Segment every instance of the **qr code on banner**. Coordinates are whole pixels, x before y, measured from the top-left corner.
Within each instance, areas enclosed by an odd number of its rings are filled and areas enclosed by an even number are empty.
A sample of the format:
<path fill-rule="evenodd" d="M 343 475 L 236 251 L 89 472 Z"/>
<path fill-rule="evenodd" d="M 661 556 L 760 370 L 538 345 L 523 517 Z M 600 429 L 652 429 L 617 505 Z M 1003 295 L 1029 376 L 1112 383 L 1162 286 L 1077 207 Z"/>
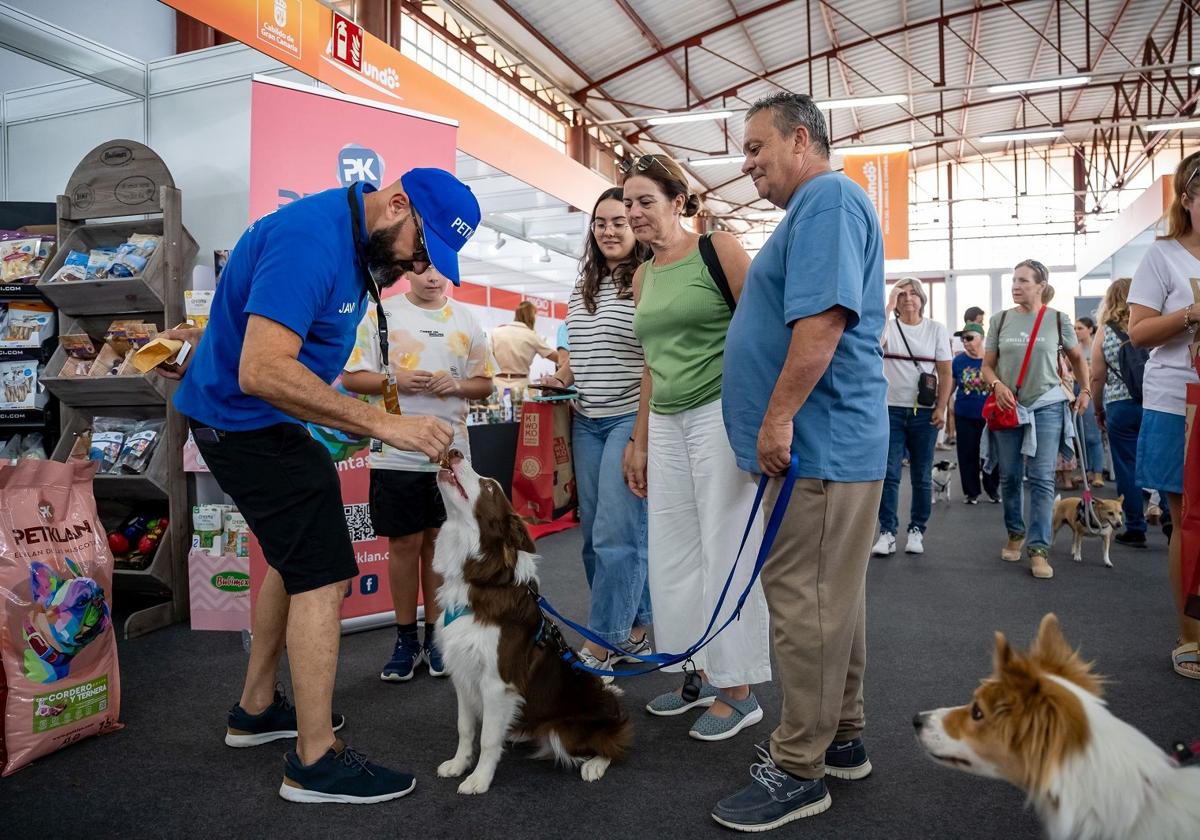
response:
<path fill-rule="evenodd" d="M 347 526 L 352 542 L 370 541 L 376 537 L 370 515 L 370 504 L 351 504 L 343 506 Z"/>

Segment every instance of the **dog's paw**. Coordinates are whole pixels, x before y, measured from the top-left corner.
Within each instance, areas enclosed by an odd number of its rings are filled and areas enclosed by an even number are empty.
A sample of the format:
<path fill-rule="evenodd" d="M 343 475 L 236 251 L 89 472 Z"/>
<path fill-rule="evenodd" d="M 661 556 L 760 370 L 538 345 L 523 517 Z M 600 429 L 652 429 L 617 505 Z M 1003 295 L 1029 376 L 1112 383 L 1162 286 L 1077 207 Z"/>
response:
<path fill-rule="evenodd" d="M 1109 558 L 1105 557 L 1104 560 L 1104 565 L 1109 568 L 1113 568 L 1114 567 L 1112 562 Z"/>
<path fill-rule="evenodd" d="M 476 795 L 485 793 L 489 790 L 491 780 L 476 772 L 464 779 L 457 789 L 459 794 L 466 795 Z"/>
<path fill-rule="evenodd" d="M 1072 558 L 1075 561 L 1073 562 L 1082 563 L 1082 558 L 1081 554 L 1077 555 L 1073 555 Z"/>
<path fill-rule="evenodd" d="M 442 778 L 453 778 L 461 776 L 470 767 L 470 757 L 461 760 L 456 757 L 440 764 L 437 770 L 437 775 Z"/>
<path fill-rule="evenodd" d="M 597 756 L 584 761 L 581 767 L 581 774 L 583 781 L 590 782 L 596 781 L 602 778 L 610 764 L 610 759 Z"/>

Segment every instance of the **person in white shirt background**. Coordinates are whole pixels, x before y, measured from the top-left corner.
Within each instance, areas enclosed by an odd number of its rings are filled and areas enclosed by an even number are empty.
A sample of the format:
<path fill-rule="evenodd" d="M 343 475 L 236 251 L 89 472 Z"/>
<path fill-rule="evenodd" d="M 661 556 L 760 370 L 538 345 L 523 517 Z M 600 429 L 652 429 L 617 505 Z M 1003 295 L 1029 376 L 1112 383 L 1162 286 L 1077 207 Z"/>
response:
<path fill-rule="evenodd" d="M 944 427 L 947 408 L 953 385 L 949 335 L 945 326 L 922 315 L 928 298 L 920 279 L 908 277 L 901 279 L 892 290 L 885 314 L 889 319 L 881 339 L 885 353 L 884 370 L 888 383 L 887 404 L 890 426 L 888 465 L 879 511 L 880 535 L 872 551 L 877 555 L 895 554 L 902 461 L 907 450 L 909 460 L 912 495 L 906 545 L 906 553 L 919 554 L 924 552 L 923 540 L 932 506 L 932 464 L 938 432 Z M 937 386 L 931 405 L 919 404 L 919 376 L 936 372 Z"/>
<path fill-rule="evenodd" d="M 1133 345 L 1152 349 L 1143 374 L 1143 415 L 1136 458 L 1136 482 L 1138 486 L 1166 493 L 1174 526 L 1169 545 L 1169 571 L 1180 631 L 1171 657 L 1174 670 L 1182 676 L 1200 680 L 1200 621 L 1186 616 L 1180 538 L 1186 431 L 1186 386 L 1200 381 L 1192 362 L 1189 345 L 1196 339 L 1200 310 L 1189 278 L 1200 277 L 1200 153 L 1193 153 L 1181 161 L 1173 177 L 1177 191 L 1168 215 L 1168 234 L 1152 244 L 1135 272 L 1128 298 L 1130 313 L 1128 333 Z"/>
<path fill-rule="evenodd" d="M 484 331 L 468 307 L 457 304 L 445 296 L 446 278 L 432 269 L 421 275 L 407 274 L 411 291 L 386 298 L 383 303 L 388 326 L 389 365 L 396 380 L 401 410 L 405 414 L 436 416 L 452 425 L 455 449 L 471 458 L 466 421 L 469 400 L 490 396 L 495 366 Z M 433 636 L 439 612 L 434 596 L 442 581 L 432 568 L 435 540 L 446 515 L 436 479 L 438 467 L 422 454 L 399 451 L 385 444 L 370 453 L 370 508 L 375 533 L 389 539 L 389 582 L 396 614 L 397 636 L 392 654 L 379 677 L 387 682 L 407 682 L 423 660 L 435 677 L 445 673 Z M 371 305 L 359 325 L 355 346 L 345 367 L 342 384 L 352 392 L 366 395 L 382 409 L 383 373 L 377 340 L 378 328 L 376 309 Z M 416 620 L 418 583 L 425 600 L 425 633 L 423 643 L 418 640 Z"/>

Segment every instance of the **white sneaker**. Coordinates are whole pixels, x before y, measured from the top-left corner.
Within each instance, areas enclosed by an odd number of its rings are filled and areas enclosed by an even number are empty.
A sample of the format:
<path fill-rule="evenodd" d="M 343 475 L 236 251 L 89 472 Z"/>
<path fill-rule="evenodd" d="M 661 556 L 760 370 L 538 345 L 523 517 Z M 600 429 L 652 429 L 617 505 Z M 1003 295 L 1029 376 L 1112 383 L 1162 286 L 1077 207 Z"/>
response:
<path fill-rule="evenodd" d="M 872 549 L 872 554 L 882 556 L 894 554 L 896 551 L 896 535 L 886 532 L 881 532 L 878 539 Z"/>
<path fill-rule="evenodd" d="M 588 667 L 600 670 L 611 670 L 613 664 L 608 654 L 602 659 L 595 656 L 587 650 L 581 647 L 577 653 L 579 660 Z M 614 676 L 608 675 L 599 676 L 604 684 L 608 684 L 614 681 Z"/>
<path fill-rule="evenodd" d="M 924 554 L 923 538 L 923 534 L 919 529 L 911 528 L 907 534 L 907 538 L 905 552 L 909 554 Z"/>

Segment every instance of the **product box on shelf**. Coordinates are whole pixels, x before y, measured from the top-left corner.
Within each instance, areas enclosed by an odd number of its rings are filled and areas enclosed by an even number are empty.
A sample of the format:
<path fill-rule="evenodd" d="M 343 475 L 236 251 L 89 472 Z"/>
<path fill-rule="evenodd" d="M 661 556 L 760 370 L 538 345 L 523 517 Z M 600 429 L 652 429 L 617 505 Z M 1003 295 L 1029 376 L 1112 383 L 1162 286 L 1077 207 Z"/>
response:
<path fill-rule="evenodd" d="M 238 557 L 231 553 L 212 555 L 207 550 L 192 549 L 188 556 L 191 626 L 192 630 L 232 631 L 249 630 L 251 626 L 250 593 L 250 562 L 248 557 Z"/>

